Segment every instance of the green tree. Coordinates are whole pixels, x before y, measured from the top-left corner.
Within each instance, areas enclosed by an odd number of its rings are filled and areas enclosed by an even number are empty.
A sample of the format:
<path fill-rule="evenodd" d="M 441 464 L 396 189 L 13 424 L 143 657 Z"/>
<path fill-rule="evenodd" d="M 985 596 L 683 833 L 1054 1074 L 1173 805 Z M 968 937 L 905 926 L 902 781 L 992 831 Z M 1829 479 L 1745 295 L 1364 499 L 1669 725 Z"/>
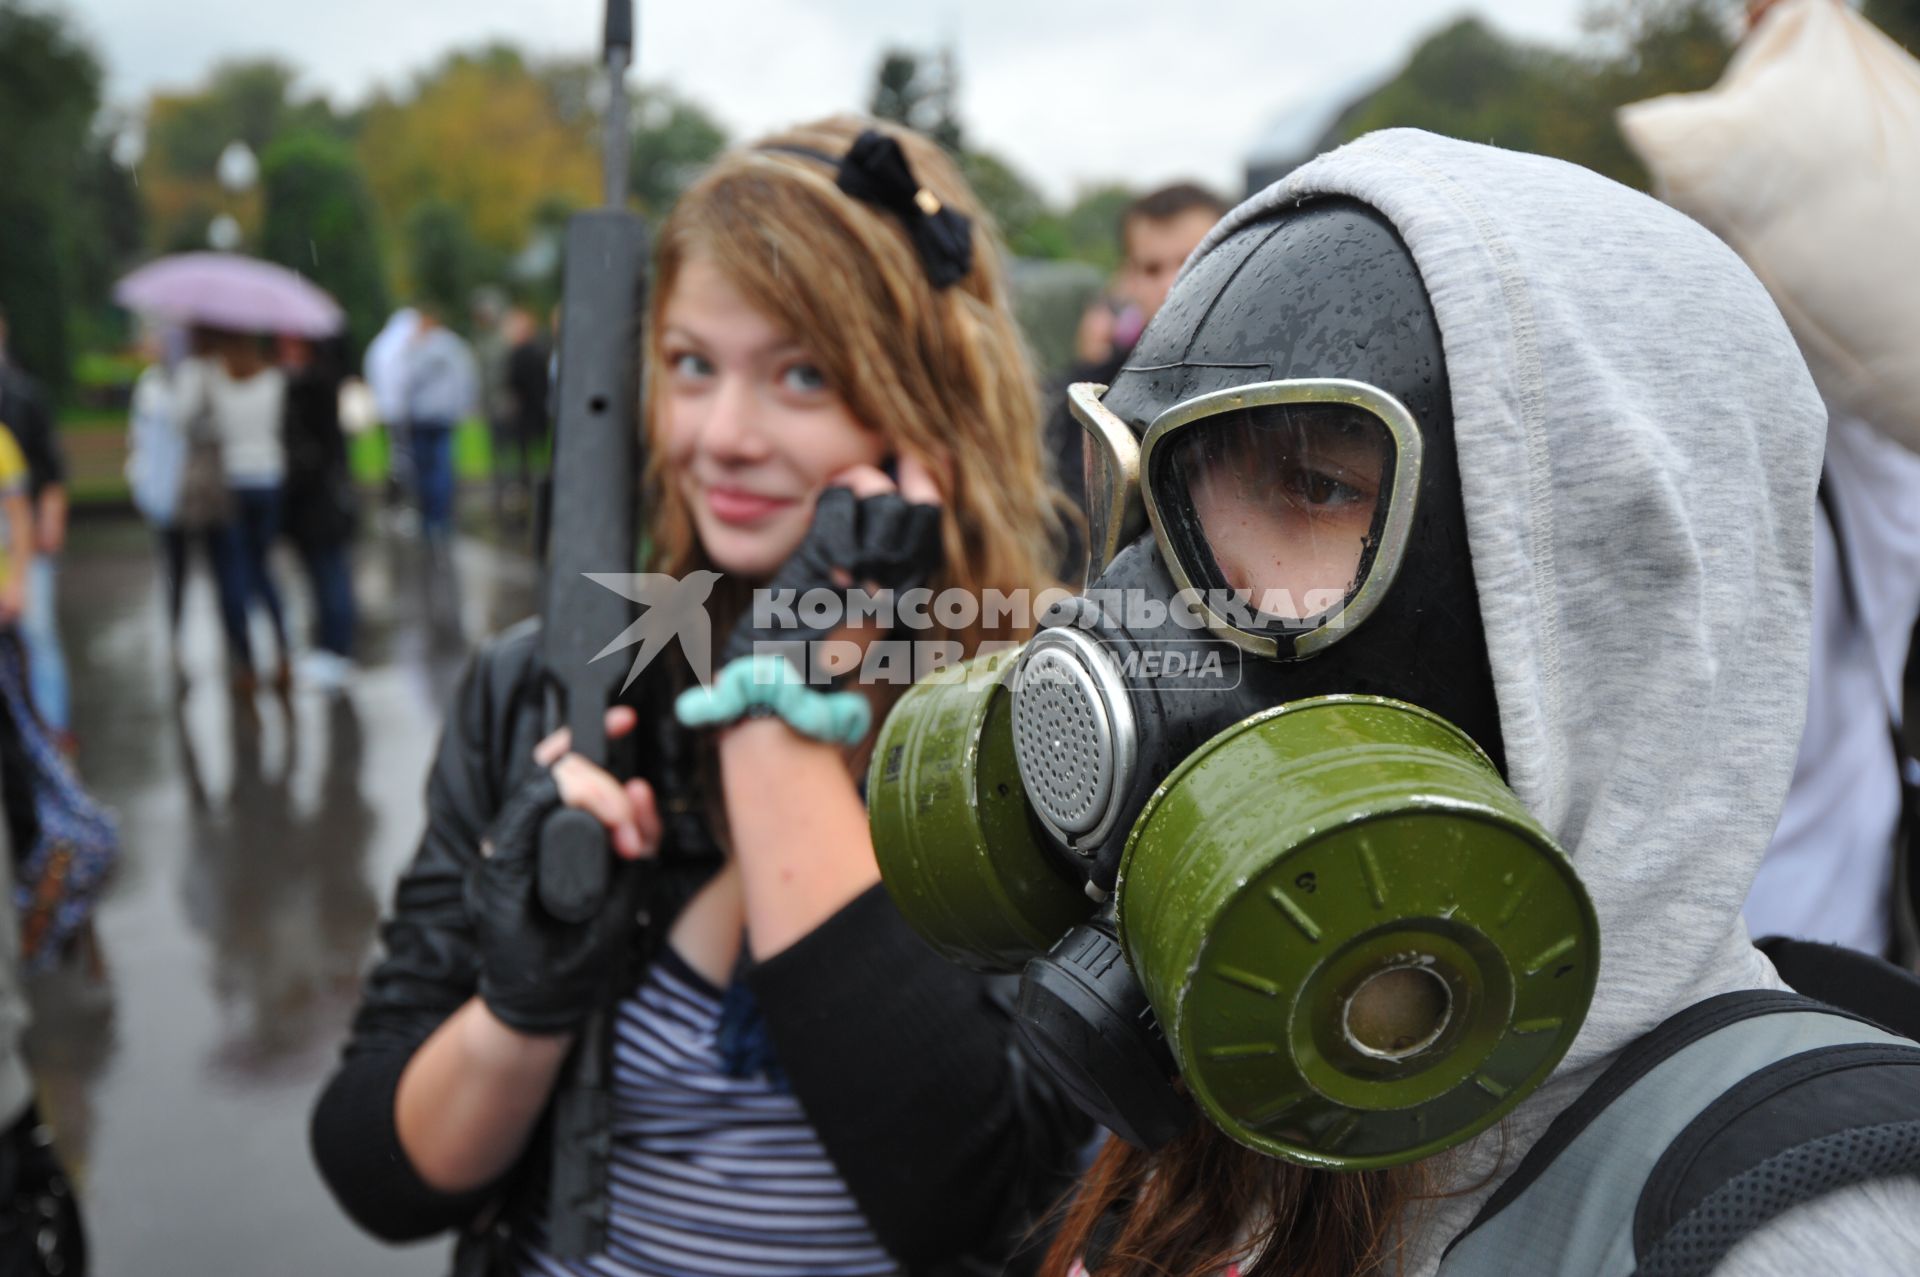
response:
<path fill-rule="evenodd" d="M 57 253 L 23 251 L 24 246 L 57 242 L 59 234 L 55 216 L 43 200 L 0 198 L 0 307 L 7 319 L 7 358 L 36 377 L 58 396 L 68 385 L 71 355 L 68 280 Z"/>
<path fill-rule="evenodd" d="M 553 196 L 544 201 L 535 211 L 527 245 L 510 264 L 515 293 L 520 301 L 537 314 L 545 314 L 560 300 L 564 273 L 564 247 L 567 223 L 582 206 L 570 197 Z"/>
<path fill-rule="evenodd" d="M 0 143 L 0 283 L 0 306 L 8 312 L 11 356 L 58 395 L 69 383 L 71 313 L 80 281 L 75 262 L 89 218 L 78 217 L 87 165 L 94 152 L 88 145 L 90 126 L 99 104 L 101 69 L 95 56 L 57 13 L 43 11 L 16 0 L 0 0 Z"/>
<path fill-rule="evenodd" d="M 126 339 L 127 318 L 111 301 L 111 285 L 137 262 L 145 248 L 146 208 L 133 174 L 114 158 L 112 138 L 96 126 L 79 164 L 71 219 L 77 335 L 86 347 L 115 346 Z"/>
<path fill-rule="evenodd" d="M 209 220 L 223 211 L 237 217 L 251 242 L 257 242 L 262 203 L 258 190 L 240 194 L 224 191 L 217 178 L 218 159 L 229 145 L 241 142 L 259 159 L 279 137 L 296 132 L 324 133 L 345 139 L 350 128 L 324 98 L 298 98 L 294 91 L 298 70 L 272 58 L 226 61 L 215 67 L 203 87 L 187 93 L 154 95 L 146 111 L 146 156 L 141 167 L 141 189 L 149 211 L 149 234 L 155 247 L 165 252 L 204 247 Z"/>
<path fill-rule="evenodd" d="M 281 135 L 298 130 L 343 134 L 343 126 L 324 99 L 296 100 L 292 90 L 299 73 L 295 68 L 273 59 L 225 61 L 212 70 L 205 88 L 193 94 L 158 98 L 148 120 L 149 155 L 171 173 L 184 178 L 213 178 L 220 153 L 231 143 L 239 140 L 260 156 Z"/>
<path fill-rule="evenodd" d="M 1591 148 L 1594 135 L 1609 127 L 1593 89 L 1591 74 L 1577 59 L 1556 50 L 1509 40 L 1480 19 L 1468 16 L 1436 32 L 1416 47 L 1403 70 L 1342 119 L 1337 127 L 1344 139 L 1386 127 L 1412 126 L 1468 140 L 1571 158 Z"/>
<path fill-rule="evenodd" d="M 629 193 L 644 214 L 655 221 L 663 215 L 693 178 L 729 144 L 726 130 L 706 109 L 667 86 L 640 84 L 629 95 L 630 166 Z M 589 142 L 597 150 L 603 122 L 601 102 L 606 71 L 597 61 L 564 58 L 541 65 L 535 73 L 546 89 L 557 117 L 565 124 L 588 130 Z M 577 204 L 570 196 L 561 196 L 562 202 Z"/>
<path fill-rule="evenodd" d="M 376 212 L 352 147 L 327 133 L 303 132 L 283 136 L 262 156 L 263 196 L 262 255 L 309 277 L 335 297 L 347 312 L 350 355 L 355 364 L 390 310 Z"/>
<path fill-rule="evenodd" d="M 468 311 L 475 289 L 496 274 L 496 262 L 475 237 L 461 209 L 446 201 L 431 199 L 417 205 L 407 219 L 408 275 L 414 301 L 434 308 L 449 327 L 465 330 L 469 318 Z"/>
<path fill-rule="evenodd" d="M 969 150 L 959 156 L 960 169 L 988 213 L 992 216 L 1010 250 L 1019 257 L 1057 258 L 1069 255 L 1069 240 L 1062 219 L 1050 209 L 1041 193 L 1008 163 L 990 152 Z"/>
<path fill-rule="evenodd" d="M 1137 192 L 1122 184 L 1103 184 L 1082 190 L 1062 219 L 1067 241 L 1068 256 L 1100 267 L 1109 273 L 1119 267 L 1122 255 L 1120 239 L 1120 219 Z"/>
<path fill-rule="evenodd" d="M 522 250 L 536 209 L 556 194 L 589 206 L 600 198 L 600 154 L 593 120 L 556 93 L 557 82 L 534 71 L 511 47 L 496 45 L 452 55 L 418 81 L 410 99 L 377 101 L 367 113 L 358 142 L 360 158 L 386 225 L 405 228 L 416 208 L 433 201 L 456 207 L 474 238 L 502 257 Z"/>
<path fill-rule="evenodd" d="M 902 48 L 890 48 L 882 55 L 868 109 L 875 118 L 892 121 L 927 134 L 951 152 L 962 152 L 964 135 L 956 114 L 957 70 L 951 49 L 944 49 L 931 57 Z"/>
<path fill-rule="evenodd" d="M 1054 259 L 1072 256 L 1077 242 L 1067 220 L 1051 207 L 1039 191 L 1004 158 L 989 151 L 967 149 L 963 144 L 964 132 L 956 114 L 957 72 L 951 49 L 943 49 L 930 57 L 906 48 L 887 49 L 876 71 L 868 109 L 873 116 L 911 127 L 933 138 L 955 156 L 963 174 L 1016 257 Z"/>
<path fill-rule="evenodd" d="M 1711 87 L 1724 73 L 1743 25 L 1738 0 L 1628 0 L 1588 12 L 1588 28 L 1619 51 L 1599 63 L 1592 72 L 1592 93 L 1603 109 L 1607 127 L 1591 140 L 1591 154 L 1567 156 L 1620 180 L 1644 189 L 1649 177 L 1612 122 L 1614 111 L 1622 105 L 1669 93 L 1698 91 Z"/>
<path fill-rule="evenodd" d="M 1709 88 L 1723 72 L 1734 46 L 1729 0 L 1627 0 L 1589 10 L 1589 26 L 1598 48 L 1568 51 L 1508 39 L 1476 18 L 1462 18 L 1421 41 L 1397 76 L 1343 112 L 1320 148 L 1382 127 L 1411 126 L 1464 139 L 1568 159 L 1643 190 L 1648 178 L 1619 133 L 1613 115 L 1620 105 L 1656 94 Z"/>
<path fill-rule="evenodd" d="M 727 133 L 704 109 L 663 86 L 639 89 L 633 105 L 632 159 L 630 188 L 642 211 L 651 219 L 661 218 L 695 176 L 728 145 Z"/>

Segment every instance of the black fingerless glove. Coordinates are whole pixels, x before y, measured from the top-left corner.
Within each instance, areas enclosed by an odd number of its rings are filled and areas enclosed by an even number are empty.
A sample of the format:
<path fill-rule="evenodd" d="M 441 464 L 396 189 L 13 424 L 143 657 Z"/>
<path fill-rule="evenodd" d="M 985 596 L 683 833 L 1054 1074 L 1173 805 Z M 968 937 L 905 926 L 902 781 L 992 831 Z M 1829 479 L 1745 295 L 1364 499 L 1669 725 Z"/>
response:
<path fill-rule="evenodd" d="M 806 625 L 798 602 L 811 591 L 824 588 L 845 598 L 859 590 L 890 591 L 897 594 L 924 584 L 940 566 L 943 551 L 940 506 L 911 502 L 894 492 L 858 499 L 850 489 L 835 486 L 825 490 L 818 499 L 806 537 L 765 587 L 771 598 L 787 600 L 767 627 L 757 626 L 752 606 L 742 614 L 722 652 L 721 669 L 740 657 L 754 655 L 756 643 L 812 642 L 824 639 L 846 624 L 847 611 L 824 627 Z"/>
<path fill-rule="evenodd" d="M 476 867 L 466 882 L 466 907 L 477 936 L 481 960 L 479 995 L 495 1016 L 510 1027 L 528 1034 L 558 1034 L 574 1030 L 600 1005 L 607 981 L 624 969 L 628 945 L 635 928 L 641 881 L 639 865 L 616 865 L 612 887 L 599 913 L 584 923 L 565 923 L 550 916 L 540 904 L 538 889 L 538 846 L 542 821 L 563 805 L 552 774 L 544 773 L 513 795 L 501 810 L 487 839 L 491 851 Z"/>

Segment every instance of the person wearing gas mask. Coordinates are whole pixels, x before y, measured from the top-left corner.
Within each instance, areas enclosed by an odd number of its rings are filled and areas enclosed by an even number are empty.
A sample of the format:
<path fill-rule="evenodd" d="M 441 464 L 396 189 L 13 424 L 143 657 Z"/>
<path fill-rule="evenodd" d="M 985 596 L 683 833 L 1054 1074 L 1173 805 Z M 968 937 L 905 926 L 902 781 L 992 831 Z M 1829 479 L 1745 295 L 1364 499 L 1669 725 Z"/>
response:
<path fill-rule="evenodd" d="M 1021 973 L 1020 1027 L 1048 1070 L 1114 1135 L 1082 1182 L 1043 1272 L 1204 1275 L 1918 1272 L 1920 1258 L 1920 985 L 1863 955 L 1848 1009 L 1794 995 L 1748 940 L 1739 912 L 1791 775 L 1807 674 L 1811 531 L 1825 414 L 1787 329 L 1759 282 L 1705 229 L 1649 199 L 1569 164 L 1395 130 L 1320 158 L 1238 208 L 1209 235 L 1113 383 L 1069 392 L 1087 435 L 1093 557 L 1086 594 L 1055 607 L 1023 649 L 920 684 L 899 702 L 877 742 L 868 796 L 885 881 L 925 937 L 958 963 Z"/>

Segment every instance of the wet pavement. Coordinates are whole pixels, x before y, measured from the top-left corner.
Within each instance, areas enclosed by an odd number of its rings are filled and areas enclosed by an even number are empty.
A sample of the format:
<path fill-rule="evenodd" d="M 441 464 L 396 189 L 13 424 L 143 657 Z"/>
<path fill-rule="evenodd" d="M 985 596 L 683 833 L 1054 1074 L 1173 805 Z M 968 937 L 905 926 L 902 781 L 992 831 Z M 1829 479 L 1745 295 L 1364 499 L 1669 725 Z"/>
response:
<path fill-rule="evenodd" d="M 408 537 L 373 535 L 357 546 L 355 577 L 362 613 L 360 670 L 340 697 L 298 686 L 285 702 L 268 690 L 241 701 L 229 694 L 210 575 L 196 564 L 181 646 L 188 679 L 176 693 L 153 554 L 146 530 L 130 519 L 77 523 L 63 567 L 61 608 L 86 785 L 118 814 L 124 850 L 118 874 L 96 917 L 103 976 L 76 968 L 37 980 L 31 1050 L 46 1110 L 81 1189 L 97 1274 L 433 1274 L 445 1271 L 445 1243 L 391 1250 L 359 1233 L 334 1206 L 306 1154 L 307 1112 L 343 1038 L 383 904 L 420 831 L 423 782 L 440 720 L 472 640 L 531 611 L 536 576 L 531 559 L 462 537 L 452 552 L 454 586 Z M 297 634 L 305 633 L 305 581 L 290 558 L 280 564 Z"/>

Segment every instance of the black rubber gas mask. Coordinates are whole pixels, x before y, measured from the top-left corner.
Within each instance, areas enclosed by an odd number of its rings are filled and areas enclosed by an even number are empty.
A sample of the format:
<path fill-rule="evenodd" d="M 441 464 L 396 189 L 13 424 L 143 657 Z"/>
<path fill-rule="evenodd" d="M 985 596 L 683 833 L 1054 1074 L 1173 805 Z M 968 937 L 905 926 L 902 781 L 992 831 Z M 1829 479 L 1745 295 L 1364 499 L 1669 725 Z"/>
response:
<path fill-rule="evenodd" d="M 1033 1051 L 1099 1121 L 1144 1147 L 1167 1141 L 1199 1111 L 1249 1147 L 1310 1164 L 1359 1168 L 1414 1160 L 1482 1130 L 1543 1080 L 1571 1043 L 1591 996 L 1598 955 L 1594 914 L 1566 859 L 1504 784 L 1498 717 L 1467 545 L 1441 334 L 1415 262 L 1385 219 L 1352 201 L 1322 201 L 1251 223 L 1222 240 L 1185 273 L 1111 387 L 1073 386 L 1072 408 L 1086 430 L 1091 560 L 1085 592 L 1050 609 L 1028 644 L 921 682 L 884 725 L 868 787 L 884 879 L 909 919 L 948 956 L 983 969 L 1022 969 L 1021 1029 Z"/>

